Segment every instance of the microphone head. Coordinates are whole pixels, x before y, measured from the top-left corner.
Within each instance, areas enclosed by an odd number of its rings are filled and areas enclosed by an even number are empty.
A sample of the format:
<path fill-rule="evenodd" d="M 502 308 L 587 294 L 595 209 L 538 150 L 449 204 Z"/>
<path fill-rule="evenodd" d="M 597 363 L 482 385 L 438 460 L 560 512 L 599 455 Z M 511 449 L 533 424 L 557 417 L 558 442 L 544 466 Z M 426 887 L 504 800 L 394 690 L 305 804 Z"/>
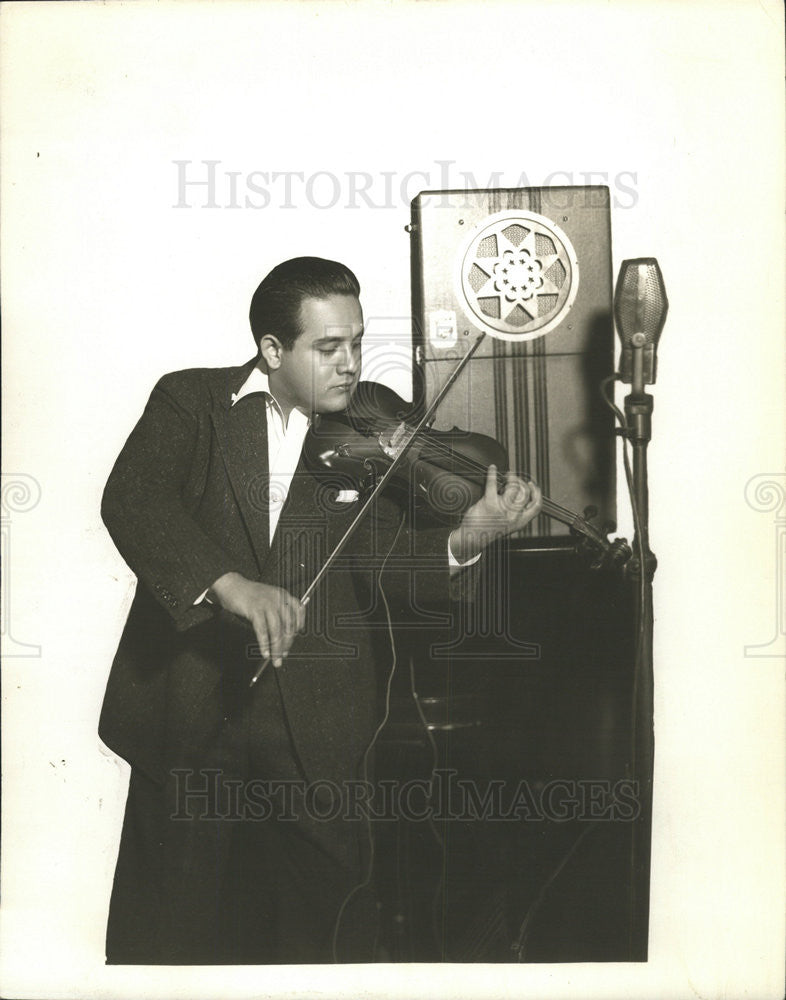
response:
<path fill-rule="evenodd" d="M 623 382 L 629 383 L 633 382 L 633 368 L 634 348 L 642 351 L 643 365 L 643 383 L 648 384 L 655 383 L 656 361 L 655 349 L 666 319 L 668 304 L 662 274 L 655 258 L 640 258 L 622 261 L 614 299 L 614 312 L 617 328 L 622 344 L 620 374 Z"/>

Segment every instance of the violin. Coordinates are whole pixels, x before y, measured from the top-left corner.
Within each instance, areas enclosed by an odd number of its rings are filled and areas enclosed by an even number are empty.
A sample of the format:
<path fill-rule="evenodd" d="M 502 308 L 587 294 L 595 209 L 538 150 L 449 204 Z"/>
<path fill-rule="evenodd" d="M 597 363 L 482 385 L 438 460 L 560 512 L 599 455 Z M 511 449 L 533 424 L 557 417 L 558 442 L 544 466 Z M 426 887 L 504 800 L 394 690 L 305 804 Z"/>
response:
<path fill-rule="evenodd" d="M 489 465 L 497 467 L 499 489 L 503 489 L 509 464 L 507 453 L 500 443 L 488 436 L 455 428 L 447 432 L 427 427 L 416 435 L 412 407 L 388 387 L 378 383 L 360 382 L 348 408 L 338 414 L 323 414 L 313 423 L 305 440 L 303 453 L 306 464 L 314 472 L 333 472 L 338 482 L 366 494 L 397 462 L 389 485 L 408 497 L 414 496 L 438 521 L 457 523 L 466 510 L 483 496 Z M 567 525 L 594 559 L 593 567 L 624 562 L 628 554 L 623 540 L 611 541 L 584 516 L 574 513 L 544 495 L 541 509 L 546 515 Z"/>

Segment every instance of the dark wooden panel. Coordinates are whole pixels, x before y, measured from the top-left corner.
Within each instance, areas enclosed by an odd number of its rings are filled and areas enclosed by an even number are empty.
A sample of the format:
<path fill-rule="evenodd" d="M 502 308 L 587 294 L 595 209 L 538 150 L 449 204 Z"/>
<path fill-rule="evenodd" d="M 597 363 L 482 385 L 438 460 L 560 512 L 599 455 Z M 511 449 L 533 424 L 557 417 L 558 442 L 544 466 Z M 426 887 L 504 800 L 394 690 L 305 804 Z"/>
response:
<path fill-rule="evenodd" d="M 638 907 L 646 906 L 644 873 L 631 871 L 631 842 L 636 822 L 632 808 L 604 809 L 602 802 L 607 793 L 633 800 L 630 783 L 632 666 L 634 641 L 631 586 L 617 573 L 591 571 L 565 547 L 562 551 L 502 551 L 488 558 L 472 620 L 455 620 L 445 633 L 400 640 L 401 663 L 393 684 L 391 717 L 378 748 L 376 778 L 401 783 L 430 781 L 437 815 L 430 821 L 405 815 L 377 825 L 377 883 L 383 906 L 383 943 L 392 961 L 514 962 L 639 961 L 646 959 L 646 942 L 632 942 L 631 889 L 636 888 Z M 523 788 L 531 794 L 535 811 L 505 818 L 504 813 Z M 500 604 L 499 575 L 506 577 L 504 612 L 500 617 L 483 609 L 484 601 Z M 474 813 L 467 815 L 465 788 L 474 788 Z M 492 628 L 478 628 L 481 618 L 495 623 Z M 482 815 L 484 796 L 490 812 Z"/>

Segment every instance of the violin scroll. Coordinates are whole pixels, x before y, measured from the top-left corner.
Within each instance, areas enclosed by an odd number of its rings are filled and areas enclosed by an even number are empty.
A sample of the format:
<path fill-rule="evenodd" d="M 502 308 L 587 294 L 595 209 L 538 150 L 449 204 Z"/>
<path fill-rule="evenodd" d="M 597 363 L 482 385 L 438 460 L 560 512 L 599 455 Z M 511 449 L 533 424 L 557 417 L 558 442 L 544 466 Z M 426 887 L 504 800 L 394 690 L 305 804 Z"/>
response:
<path fill-rule="evenodd" d="M 592 570 L 621 568 L 630 559 L 631 553 L 630 547 L 625 539 L 619 538 L 610 541 L 608 535 L 616 530 L 616 524 L 612 521 L 605 521 L 599 530 L 589 522 L 598 514 L 597 507 L 587 506 L 582 517 L 577 517 L 570 527 L 571 533 L 579 539 L 577 548 L 592 559 L 590 566 Z"/>

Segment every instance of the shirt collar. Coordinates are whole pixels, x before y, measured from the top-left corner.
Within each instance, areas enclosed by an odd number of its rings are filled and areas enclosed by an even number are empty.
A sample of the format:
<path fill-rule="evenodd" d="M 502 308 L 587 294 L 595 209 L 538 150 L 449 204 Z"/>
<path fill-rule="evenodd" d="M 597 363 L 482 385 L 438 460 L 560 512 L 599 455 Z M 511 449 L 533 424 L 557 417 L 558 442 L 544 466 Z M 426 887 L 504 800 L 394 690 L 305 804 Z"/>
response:
<path fill-rule="evenodd" d="M 255 366 L 251 371 L 247 379 L 236 393 L 232 393 L 231 398 L 231 405 L 233 406 L 241 399 L 245 396 L 254 393 L 263 393 L 273 399 L 269 386 L 269 379 L 267 373 L 261 371 L 259 367 Z"/>
<path fill-rule="evenodd" d="M 247 379 L 236 393 L 232 393 L 229 405 L 234 406 L 241 398 L 254 393 L 261 393 L 265 395 L 269 403 L 273 405 L 283 420 L 283 415 L 280 405 L 270 391 L 268 374 L 262 371 L 259 367 L 255 366 L 251 371 Z M 305 420 L 308 425 L 310 421 L 299 409 L 294 409 L 290 415 L 290 419 L 294 414 L 297 421 Z"/>

